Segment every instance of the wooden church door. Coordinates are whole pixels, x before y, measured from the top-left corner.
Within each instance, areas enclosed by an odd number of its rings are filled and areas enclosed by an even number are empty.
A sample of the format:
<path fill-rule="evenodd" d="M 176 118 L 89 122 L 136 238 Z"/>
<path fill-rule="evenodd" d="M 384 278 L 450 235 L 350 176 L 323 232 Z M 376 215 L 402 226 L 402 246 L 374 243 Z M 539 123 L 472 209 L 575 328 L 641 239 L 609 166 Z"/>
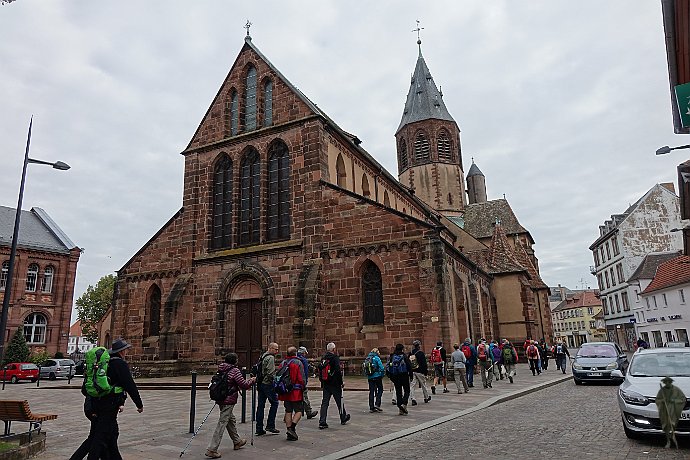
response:
<path fill-rule="evenodd" d="M 236 304 L 235 347 L 235 351 L 238 356 L 238 368 L 246 367 L 249 369 L 259 358 L 262 351 L 262 326 L 261 299 L 247 299 L 245 300 L 238 300 Z"/>

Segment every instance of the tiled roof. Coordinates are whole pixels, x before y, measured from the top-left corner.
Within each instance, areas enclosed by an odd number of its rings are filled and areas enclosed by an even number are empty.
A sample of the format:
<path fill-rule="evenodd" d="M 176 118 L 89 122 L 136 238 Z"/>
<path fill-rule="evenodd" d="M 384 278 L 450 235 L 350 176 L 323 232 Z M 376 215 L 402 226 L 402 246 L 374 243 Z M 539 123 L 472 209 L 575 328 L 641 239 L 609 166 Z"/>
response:
<path fill-rule="evenodd" d="M 660 264 L 652 281 L 642 293 L 644 294 L 686 283 L 690 283 L 690 257 L 682 255 Z"/>
<path fill-rule="evenodd" d="M 660 264 L 676 257 L 681 254 L 682 251 L 676 251 L 672 252 L 668 252 L 653 254 L 647 254 L 635 271 L 627 281 L 629 283 L 634 280 L 647 279 L 653 279 Z"/>
<path fill-rule="evenodd" d="M 402 118 L 396 133 L 406 125 L 418 121 L 430 119 L 436 119 L 454 121 L 446 107 L 441 94 L 437 88 L 423 57 L 420 50 L 410 87 L 407 97 Z"/>
<path fill-rule="evenodd" d="M 573 308 L 577 308 L 595 306 L 602 306 L 601 300 L 597 296 L 598 292 L 595 290 L 585 290 L 579 292 L 568 298 L 552 310 L 552 312 L 565 311 Z"/>
<path fill-rule="evenodd" d="M 521 265 L 513 249 L 508 242 L 504 231 L 501 224 L 495 224 L 490 249 L 487 258 L 487 271 L 490 273 L 506 273 L 526 271 L 526 268 Z"/>
<path fill-rule="evenodd" d="M 18 247 L 61 253 L 67 253 L 76 246 L 48 215 L 42 208 L 32 208 L 31 211 L 21 211 L 20 224 L 18 242 Z M 11 246 L 16 212 L 16 208 L 0 206 L 0 246 Z"/>
<path fill-rule="evenodd" d="M 501 225 L 505 234 L 509 235 L 521 233 L 529 233 L 520 224 L 506 199 L 497 199 L 479 203 L 470 204 L 465 207 L 464 219 L 465 223 L 464 229 L 471 235 L 478 239 L 492 237 L 496 218 L 500 219 Z"/>
<path fill-rule="evenodd" d="M 517 259 L 522 266 L 526 268 L 530 276 L 530 286 L 534 289 L 548 289 L 548 287 L 543 281 L 538 271 L 526 251 L 525 247 L 521 243 L 517 242 L 515 248 L 515 252 Z"/>

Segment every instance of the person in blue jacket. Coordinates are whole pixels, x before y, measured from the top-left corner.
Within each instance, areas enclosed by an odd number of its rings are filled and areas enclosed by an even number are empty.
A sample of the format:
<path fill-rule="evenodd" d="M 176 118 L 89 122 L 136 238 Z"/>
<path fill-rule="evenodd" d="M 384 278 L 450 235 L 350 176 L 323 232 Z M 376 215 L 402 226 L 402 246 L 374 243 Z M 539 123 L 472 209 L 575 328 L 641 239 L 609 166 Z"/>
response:
<path fill-rule="evenodd" d="M 369 404 L 371 413 L 382 412 L 381 405 L 381 399 L 383 392 L 383 385 L 382 381 L 385 374 L 385 367 L 380 358 L 379 348 L 373 348 L 365 360 L 365 366 L 370 366 L 370 371 L 367 372 L 367 375 L 369 387 Z"/>
<path fill-rule="evenodd" d="M 466 370 L 468 386 L 473 387 L 474 370 L 477 363 L 477 352 L 476 348 L 472 343 L 470 338 L 467 338 L 462 345 L 461 348 L 466 357 Z"/>
<path fill-rule="evenodd" d="M 304 371 L 304 379 L 303 398 L 305 413 L 307 419 L 311 419 L 318 415 L 318 411 L 313 411 L 308 397 L 308 391 L 307 386 L 309 375 L 309 363 L 307 358 L 308 352 L 307 348 L 303 346 L 298 348 L 297 357 L 302 363 Z"/>

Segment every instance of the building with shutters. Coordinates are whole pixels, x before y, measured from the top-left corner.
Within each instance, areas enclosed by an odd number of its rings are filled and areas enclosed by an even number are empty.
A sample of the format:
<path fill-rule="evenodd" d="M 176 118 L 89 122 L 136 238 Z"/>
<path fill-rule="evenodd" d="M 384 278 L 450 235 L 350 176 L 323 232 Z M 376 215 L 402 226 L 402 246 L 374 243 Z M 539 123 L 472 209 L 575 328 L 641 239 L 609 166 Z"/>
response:
<path fill-rule="evenodd" d="M 328 342 L 335 341 L 346 365 L 353 366 L 375 346 L 385 354 L 398 342 L 409 345 L 418 338 L 428 350 L 440 339 L 448 346 L 469 337 L 504 337 L 518 341 L 527 336 L 551 336 L 548 290 L 540 279 L 531 236 L 519 224 L 507 203 L 487 204 L 469 222 L 458 125 L 447 110 L 420 50 L 400 123 L 395 134 L 398 157 L 397 179 L 363 148 L 359 139 L 341 128 L 282 75 L 248 37 L 188 146 L 184 149 L 185 167 L 182 208 L 119 270 L 110 336 L 124 336 L 133 346 L 130 357 L 150 373 L 180 372 L 212 363 L 229 349 L 239 353 L 241 365 L 250 366 L 269 342 L 306 346 L 317 357 Z M 487 198 L 477 188 L 474 201 Z"/>

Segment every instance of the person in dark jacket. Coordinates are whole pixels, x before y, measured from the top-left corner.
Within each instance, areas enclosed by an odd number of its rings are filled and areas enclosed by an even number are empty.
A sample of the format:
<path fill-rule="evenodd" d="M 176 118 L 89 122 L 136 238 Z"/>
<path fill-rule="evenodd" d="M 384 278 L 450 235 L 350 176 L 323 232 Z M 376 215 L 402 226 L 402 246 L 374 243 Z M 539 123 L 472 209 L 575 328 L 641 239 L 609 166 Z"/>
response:
<path fill-rule="evenodd" d="M 305 372 L 301 361 L 297 356 L 297 348 L 291 345 L 287 350 L 287 356 L 283 362 L 281 368 L 288 365 L 288 370 L 290 374 L 290 380 L 293 385 L 293 389 L 287 393 L 277 395 L 278 399 L 284 402 L 285 413 L 284 420 L 286 425 L 287 441 L 297 441 L 298 437 L 296 427 L 304 411 L 303 402 L 303 392 L 306 384 L 304 378 Z"/>
<path fill-rule="evenodd" d="M 234 445 L 234 450 L 238 450 L 246 444 L 246 439 L 240 438 L 236 426 L 236 420 L 233 412 L 234 406 L 237 402 L 240 389 L 247 390 L 255 383 L 255 378 L 245 380 L 237 366 L 238 356 L 234 353 L 230 353 L 224 357 L 224 362 L 219 365 L 218 371 L 225 374 L 228 384 L 229 393 L 223 402 L 219 404 L 220 413 L 217 425 L 206 451 L 205 456 L 211 458 L 220 458 L 221 454 L 218 451 L 225 429 L 229 433 Z"/>
<path fill-rule="evenodd" d="M 550 352 L 550 348 L 546 342 L 544 338 L 542 338 L 540 342 L 540 346 L 542 351 L 542 362 L 541 364 L 544 371 L 548 370 L 549 358 Z"/>
<path fill-rule="evenodd" d="M 413 378 L 413 371 L 409 358 L 404 351 L 404 344 L 396 344 L 394 353 L 390 356 L 387 368 L 388 375 L 394 385 L 396 393 L 396 404 L 399 409 L 399 415 L 408 415 L 407 407 L 410 390 L 410 382 Z M 395 364 L 400 363 L 399 366 Z"/>
<path fill-rule="evenodd" d="M 324 429 L 328 428 L 327 419 L 327 414 L 331 396 L 334 399 L 339 411 L 341 424 L 344 425 L 351 419 L 350 414 L 346 414 L 342 401 L 343 390 L 344 384 L 339 358 L 336 352 L 336 344 L 332 342 L 327 345 L 326 353 L 322 358 L 319 368 L 319 376 L 322 384 L 323 394 L 320 412 L 319 429 Z M 325 365 L 329 366 L 329 371 L 326 379 L 324 380 Z"/>
<path fill-rule="evenodd" d="M 123 339 L 117 339 L 109 350 L 110 358 L 107 373 L 111 386 L 122 388 L 122 392 L 114 392 L 99 398 L 91 398 L 92 405 L 90 413 L 95 420 L 92 428 L 91 441 L 88 460 L 97 460 L 101 458 L 108 458 L 112 460 L 122 460 L 117 444 L 119 432 L 117 416 L 123 409 L 127 395 L 132 399 L 139 413 L 143 412 L 144 407 L 136 385 L 133 379 L 127 363 L 124 359 L 125 351 L 132 346 Z"/>
<path fill-rule="evenodd" d="M 466 355 L 466 373 L 467 377 L 468 387 L 472 388 L 473 386 L 474 370 L 477 363 L 478 356 L 477 355 L 477 351 L 470 338 L 466 338 L 464 342 L 461 347 L 461 351 Z"/>
<path fill-rule="evenodd" d="M 559 338 L 557 342 L 553 349 L 553 353 L 555 357 L 556 362 L 557 370 L 561 370 L 564 375 L 566 372 L 566 356 L 571 357 L 565 343 Z"/>
<path fill-rule="evenodd" d="M 304 387 L 303 392 L 304 412 L 308 420 L 309 419 L 314 418 L 318 413 L 318 411 L 313 411 L 308 396 L 308 391 L 307 387 L 309 374 L 309 363 L 307 358 L 308 352 L 307 348 L 303 346 L 300 346 L 297 352 L 297 356 L 300 360 L 302 364 L 304 372 Z"/>
<path fill-rule="evenodd" d="M 428 403 L 431 399 L 426 386 L 426 377 L 428 373 L 428 368 L 426 356 L 421 347 L 421 341 L 415 340 L 413 343 L 413 349 L 410 354 L 410 361 L 412 365 L 413 379 L 411 383 L 410 397 L 412 406 L 418 405 L 415 398 L 415 390 L 418 385 L 421 387 L 425 403 Z"/>

